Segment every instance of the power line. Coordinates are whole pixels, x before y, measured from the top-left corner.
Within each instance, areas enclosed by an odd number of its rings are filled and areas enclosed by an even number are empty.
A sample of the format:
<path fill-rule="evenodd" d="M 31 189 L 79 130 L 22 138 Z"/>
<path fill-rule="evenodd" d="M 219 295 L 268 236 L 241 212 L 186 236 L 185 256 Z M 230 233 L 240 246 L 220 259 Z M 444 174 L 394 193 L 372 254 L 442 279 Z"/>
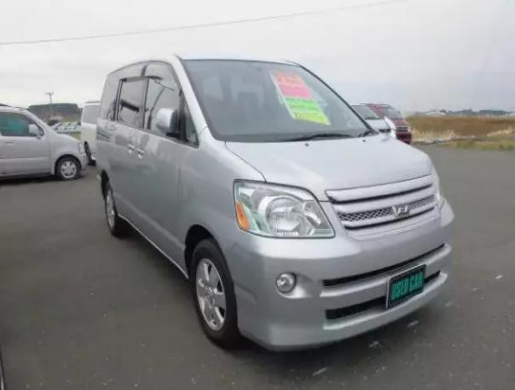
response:
<path fill-rule="evenodd" d="M 53 38 L 33 40 L 10 41 L 0 42 L 0 46 L 27 45 L 50 43 L 88 40 L 129 36 L 169 32 L 223 26 L 284 19 L 312 15 L 337 12 L 343 10 L 364 8 L 380 6 L 411 1 L 414 0 L 384 0 L 360 4 L 348 5 L 318 10 L 276 15 L 217 22 L 178 26 L 171 27 L 114 33 L 93 35 L 88 35 L 75 37 Z"/>

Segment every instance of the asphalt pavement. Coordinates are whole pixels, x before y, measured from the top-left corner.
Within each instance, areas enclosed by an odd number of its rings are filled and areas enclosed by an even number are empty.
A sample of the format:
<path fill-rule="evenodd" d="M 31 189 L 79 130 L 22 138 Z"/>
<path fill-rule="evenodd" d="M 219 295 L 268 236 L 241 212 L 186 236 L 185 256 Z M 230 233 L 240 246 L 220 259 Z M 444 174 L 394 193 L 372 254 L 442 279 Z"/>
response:
<path fill-rule="evenodd" d="M 448 289 L 434 302 L 406 318 L 373 332 L 323 348 L 304 352 L 272 353 L 250 343 L 237 352 L 225 352 L 212 345 L 202 334 L 194 313 L 188 285 L 179 271 L 136 233 L 121 241 L 110 236 L 105 225 L 102 202 L 94 170 L 90 168 L 80 180 L 67 183 L 46 179 L 0 182 L 0 341 L 9 390 L 28 389 L 217 389 L 410 389 L 514 389 L 515 382 L 515 153 L 468 151 L 431 147 L 425 149 L 433 158 L 440 173 L 444 193 L 455 209 L 454 274 Z"/>

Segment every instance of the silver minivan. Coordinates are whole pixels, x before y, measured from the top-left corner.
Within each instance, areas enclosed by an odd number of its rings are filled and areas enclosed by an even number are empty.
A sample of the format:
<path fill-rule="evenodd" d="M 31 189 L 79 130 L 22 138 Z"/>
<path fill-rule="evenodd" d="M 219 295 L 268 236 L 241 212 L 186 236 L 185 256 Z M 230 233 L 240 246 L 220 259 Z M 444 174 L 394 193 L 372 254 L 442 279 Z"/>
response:
<path fill-rule="evenodd" d="M 79 177 L 82 169 L 86 167 L 86 155 L 82 146 L 77 140 L 67 135 L 58 133 L 33 114 L 26 110 L 14 107 L 0 106 L 0 178 L 10 177 L 33 176 L 54 175 L 62 180 L 73 180 Z"/>
<path fill-rule="evenodd" d="M 203 330 L 209 338 L 224 348 L 235 347 L 242 335 L 270 349 L 286 350 L 327 344 L 377 328 L 413 312 L 432 300 L 449 280 L 451 208 L 441 195 L 438 176 L 427 154 L 373 130 L 346 102 L 318 77 L 295 62 L 169 56 L 166 60 L 139 62 L 114 71 L 107 78 L 102 97 L 97 130 L 97 164 L 108 226 L 113 236 L 122 236 L 130 224 L 181 270 L 191 283 L 195 307 Z"/>

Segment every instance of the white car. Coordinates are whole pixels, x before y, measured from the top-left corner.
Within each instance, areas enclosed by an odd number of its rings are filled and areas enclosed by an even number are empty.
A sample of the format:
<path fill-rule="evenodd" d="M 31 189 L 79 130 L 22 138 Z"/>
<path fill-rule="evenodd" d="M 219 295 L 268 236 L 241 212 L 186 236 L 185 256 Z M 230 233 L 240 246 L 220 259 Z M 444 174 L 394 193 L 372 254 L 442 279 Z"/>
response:
<path fill-rule="evenodd" d="M 381 118 L 372 110 L 364 104 L 351 105 L 357 113 L 374 129 L 382 133 L 389 134 L 392 138 L 396 138 L 396 127 L 394 123 L 387 117 Z"/>
<path fill-rule="evenodd" d="M 43 121 L 27 110 L 5 106 L 0 106 L 0 178 L 35 175 L 39 176 L 54 175 L 63 180 L 73 180 L 78 178 L 87 161 L 84 150 L 79 141 L 67 135 L 57 133 Z"/>
<path fill-rule="evenodd" d="M 80 123 L 81 127 L 80 132 L 80 140 L 83 146 L 89 162 L 91 165 L 96 159 L 96 154 L 97 150 L 96 143 L 97 121 L 99 113 L 99 102 L 86 102 L 82 112 L 81 122 Z"/>

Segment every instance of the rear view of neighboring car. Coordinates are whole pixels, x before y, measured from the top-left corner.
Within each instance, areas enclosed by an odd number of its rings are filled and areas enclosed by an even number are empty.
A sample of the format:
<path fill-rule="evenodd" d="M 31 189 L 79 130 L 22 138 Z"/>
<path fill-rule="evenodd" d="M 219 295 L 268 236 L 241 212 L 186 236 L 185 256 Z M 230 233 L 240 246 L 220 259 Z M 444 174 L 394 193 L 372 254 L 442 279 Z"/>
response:
<path fill-rule="evenodd" d="M 392 138 L 396 138 L 396 128 L 392 121 L 388 120 L 388 118 L 383 118 L 379 117 L 376 113 L 364 104 L 359 104 L 357 105 L 351 105 L 354 109 L 372 128 L 380 132 L 385 134 L 389 134 Z"/>
<path fill-rule="evenodd" d="M 400 112 L 395 108 L 388 104 L 366 104 L 372 110 L 381 118 L 388 118 L 395 124 L 396 128 L 396 134 L 398 139 L 408 144 L 411 144 L 412 140 L 411 128 L 408 122 L 404 118 Z"/>
<path fill-rule="evenodd" d="M 80 140 L 84 147 L 89 163 L 93 163 L 96 159 L 96 142 L 97 120 L 99 112 L 99 102 L 87 102 L 84 107 L 82 112 L 81 123 L 81 133 Z"/>

